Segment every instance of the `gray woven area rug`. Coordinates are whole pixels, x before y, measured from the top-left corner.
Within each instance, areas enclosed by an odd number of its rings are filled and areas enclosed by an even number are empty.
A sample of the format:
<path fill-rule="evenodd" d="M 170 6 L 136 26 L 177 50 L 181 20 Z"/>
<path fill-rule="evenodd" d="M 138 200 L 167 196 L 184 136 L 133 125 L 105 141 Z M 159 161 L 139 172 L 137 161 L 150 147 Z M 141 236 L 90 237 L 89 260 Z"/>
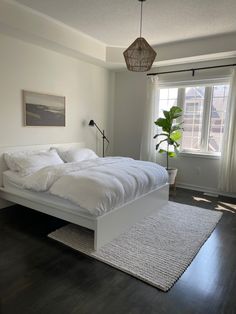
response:
<path fill-rule="evenodd" d="M 191 206 L 170 202 L 163 209 L 159 210 L 153 215 L 134 225 L 127 231 L 111 242 L 107 244 L 97 251 L 93 251 L 93 232 L 75 225 L 69 224 L 49 234 L 49 237 L 114 267 L 146 282 L 164 291 L 168 291 L 186 269 L 214 229 L 221 217 L 222 213 Z"/>

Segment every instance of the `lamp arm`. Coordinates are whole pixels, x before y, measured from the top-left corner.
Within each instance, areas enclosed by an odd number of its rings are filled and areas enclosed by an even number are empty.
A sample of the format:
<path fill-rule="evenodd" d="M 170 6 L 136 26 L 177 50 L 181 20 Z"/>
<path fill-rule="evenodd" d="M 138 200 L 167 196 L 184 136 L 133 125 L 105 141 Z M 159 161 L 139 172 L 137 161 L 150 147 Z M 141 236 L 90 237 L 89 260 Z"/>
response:
<path fill-rule="evenodd" d="M 94 123 L 94 124 L 99 131 L 102 135 L 105 140 L 109 143 L 109 141 L 106 136 L 105 137 L 104 131 L 101 130 L 95 122 Z"/>

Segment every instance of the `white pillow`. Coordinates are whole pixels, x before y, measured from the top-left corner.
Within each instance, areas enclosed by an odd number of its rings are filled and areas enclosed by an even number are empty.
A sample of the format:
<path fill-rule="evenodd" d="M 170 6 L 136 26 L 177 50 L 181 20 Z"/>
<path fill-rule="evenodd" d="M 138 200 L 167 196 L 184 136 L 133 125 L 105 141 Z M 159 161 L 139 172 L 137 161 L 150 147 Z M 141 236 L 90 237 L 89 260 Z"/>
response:
<path fill-rule="evenodd" d="M 18 171 L 18 165 L 16 161 L 20 158 L 28 156 L 36 153 L 36 151 L 28 150 L 30 151 L 26 151 L 8 152 L 3 154 L 4 158 L 5 161 L 7 165 L 10 170 L 15 172 Z M 39 150 L 41 151 L 37 151 L 37 153 L 43 153 L 48 152 L 45 150 Z"/>
<path fill-rule="evenodd" d="M 19 172 L 20 175 L 25 176 L 33 173 L 44 167 L 51 165 L 63 164 L 63 161 L 55 150 L 49 150 L 51 151 L 20 152 L 6 153 L 4 154 L 4 158 L 10 170 Z"/>
<path fill-rule="evenodd" d="M 74 148 L 64 151 L 59 148 L 57 148 L 57 151 L 59 155 L 63 160 L 63 161 L 68 163 L 71 162 L 79 162 L 81 161 L 94 159 L 98 157 L 94 151 L 90 149 L 86 148 L 78 149 L 79 148 Z"/>

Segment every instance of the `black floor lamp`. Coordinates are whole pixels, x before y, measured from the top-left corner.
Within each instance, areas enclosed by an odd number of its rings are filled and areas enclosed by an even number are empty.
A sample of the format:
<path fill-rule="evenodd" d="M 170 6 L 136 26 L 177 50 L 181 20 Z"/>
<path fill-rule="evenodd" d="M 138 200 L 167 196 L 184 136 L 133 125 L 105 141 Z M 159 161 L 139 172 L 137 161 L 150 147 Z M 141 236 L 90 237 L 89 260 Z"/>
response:
<path fill-rule="evenodd" d="M 103 158 L 105 155 L 105 148 L 104 150 L 105 139 L 109 144 L 109 141 L 105 135 L 104 129 L 103 132 L 97 125 L 94 120 L 90 120 L 89 125 L 89 126 L 93 126 L 91 127 L 95 126 L 99 131 L 102 135 L 103 145 Z"/>

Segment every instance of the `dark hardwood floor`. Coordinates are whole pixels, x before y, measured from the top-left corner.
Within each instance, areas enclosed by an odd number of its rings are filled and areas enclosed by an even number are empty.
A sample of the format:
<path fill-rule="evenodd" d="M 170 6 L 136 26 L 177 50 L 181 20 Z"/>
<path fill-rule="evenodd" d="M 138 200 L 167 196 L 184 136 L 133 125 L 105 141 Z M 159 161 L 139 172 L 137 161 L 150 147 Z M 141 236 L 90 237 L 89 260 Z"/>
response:
<path fill-rule="evenodd" d="M 236 313 L 236 200 L 228 198 L 218 198 L 206 197 L 202 193 L 178 189 L 176 195 L 171 195 L 171 200 L 181 203 L 189 204 L 211 209 L 222 210 L 224 214 L 221 220 L 190 266 L 169 292 L 165 293 L 126 274 L 111 267 L 81 254 L 57 243 L 46 237 L 49 232 L 65 224 L 63 221 L 19 206 L 15 206 L 0 211 L 0 314 L 73 314 L 77 313 L 82 314 L 139 314 L 164 313 L 177 314 L 204 313 L 231 314 Z"/>

